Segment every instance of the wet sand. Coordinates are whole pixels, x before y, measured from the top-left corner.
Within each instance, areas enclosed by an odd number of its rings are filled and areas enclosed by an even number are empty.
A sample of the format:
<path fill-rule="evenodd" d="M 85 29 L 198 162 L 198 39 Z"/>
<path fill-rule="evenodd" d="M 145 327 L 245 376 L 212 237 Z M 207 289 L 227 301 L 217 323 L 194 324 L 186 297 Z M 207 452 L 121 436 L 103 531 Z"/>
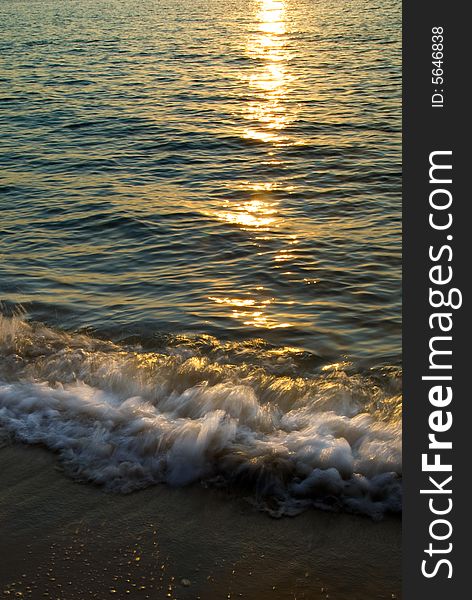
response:
<path fill-rule="evenodd" d="M 370 600 L 400 598 L 401 526 L 399 519 L 385 519 L 378 524 L 364 517 L 310 511 L 293 518 L 274 519 L 257 511 L 242 499 L 231 498 L 222 492 L 195 487 L 180 489 L 158 486 L 124 496 L 106 494 L 96 487 L 71 481 L 61 473 L 56 457 L 43 449 L 23 446 L 8 446 L 0 450 L 0 591 L 4 597 L 65 600 L 121 598 L 218 600 L 244 598 L 249 600 L 292 599 Z"/>

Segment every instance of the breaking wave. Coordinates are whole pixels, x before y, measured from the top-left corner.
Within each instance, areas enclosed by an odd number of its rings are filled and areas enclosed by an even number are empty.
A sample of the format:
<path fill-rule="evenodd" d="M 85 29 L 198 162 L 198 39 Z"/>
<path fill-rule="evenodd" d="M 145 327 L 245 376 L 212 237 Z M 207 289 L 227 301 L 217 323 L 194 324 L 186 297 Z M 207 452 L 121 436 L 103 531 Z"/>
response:
<path fill-rule="evenodd" d="M 357 370 L 349 363 L 325 364 L 300 349 L 274 347 L 260 340 L 226 343 L 209 336 L 167 336 L 150 353 L 137 345 L 120 345 L 79 333 L 67 333 L 18 317 L 0 317 L 0 439 L 43 445 L 57 453 L 66 473 L 79 480 L 93 482 L 108 491 L 125 493 L 159 483 L 180 486 L 200 482 L 242 493 L 273 515 L 294 514 L 311 506 L 332 510 L 342 509 L 376 517 L 401 510 L 401 373 L 398 367 L 381 367 Z"/>

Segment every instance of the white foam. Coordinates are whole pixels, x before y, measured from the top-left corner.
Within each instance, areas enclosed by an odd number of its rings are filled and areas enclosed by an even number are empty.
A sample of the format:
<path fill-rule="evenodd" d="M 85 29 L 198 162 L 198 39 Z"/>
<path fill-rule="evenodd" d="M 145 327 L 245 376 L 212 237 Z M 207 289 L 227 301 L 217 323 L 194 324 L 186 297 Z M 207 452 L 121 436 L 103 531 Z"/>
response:
<path fill-rule="evenodd" d="M 79 479 L 99 484 L 109 491 L 127 492 L 160 482 L 180 486 L 203 480 L 248 491 L 275 514 L 290 513 L 310 505 L 332 508 L 340 507 L 377 516 L 388 510 L 400 511 L 401 429 L 398 414 L 399 393 L 368 375 L 333 369 L 301 378 L 286 374 L 293 371 L 293 352 L 287 351 L 287 369 L 281 371 L 282 350 L 274 354 L 277 370 L 270 369 L 270 352 L 263 356 L 264 366 L 247 361 L 249 349 L 233 346 L 231 350 L 213 340 L 211 350 L 188 340 L 181 349 L 178 345 L 155 353 L 146 353 L 83 336 L 57 332 L 42 325 L 32 326 L 21 319 L 0 320 L 0 432 L 22 442 L 43 445 L 57 452 L 67 473 Z"/>

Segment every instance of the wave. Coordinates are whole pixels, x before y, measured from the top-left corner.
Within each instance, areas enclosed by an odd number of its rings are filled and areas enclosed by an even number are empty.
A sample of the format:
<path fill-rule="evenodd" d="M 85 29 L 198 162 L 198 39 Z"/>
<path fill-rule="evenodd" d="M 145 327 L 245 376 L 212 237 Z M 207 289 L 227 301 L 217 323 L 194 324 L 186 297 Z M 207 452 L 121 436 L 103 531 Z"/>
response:
<path fill-rule="evenodd" d="M 87 335 L 56 330 L 40 323 L 31 323 L 19 316 L 1 316 L 0 321 L 0 439 L 42 445 L 56 452 L 67 475 L 102 486 L 106 491 L 125 493 L 159 483 L 181 486 L 197 482 L 222 487 L 243 495 L 274 516 L 295 514 L 311 506 L 331 510 L 344 510 L 376 517 L 401 510 L 401 370 L 396 367 L 381 367 L 359 370 L 349 363 L 323 364 L 300 349 L 271 346 L 261 340 L 224 342 L 210 336 L 166 336 L 149 352 L 137 345 L 125 345 Z"/>

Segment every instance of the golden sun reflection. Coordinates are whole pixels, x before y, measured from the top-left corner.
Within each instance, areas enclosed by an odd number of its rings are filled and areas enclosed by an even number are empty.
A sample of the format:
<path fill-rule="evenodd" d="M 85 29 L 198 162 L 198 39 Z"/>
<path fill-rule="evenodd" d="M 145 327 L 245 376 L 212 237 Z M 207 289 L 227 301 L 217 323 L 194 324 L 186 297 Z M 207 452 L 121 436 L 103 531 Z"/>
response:
<path fill-rule="evenodd" d="M 269 329 L 286 328 L 292 325 L 287 322 L 280 322 L 275 316 L 266 314 L 267 307 L 273 303 L 274 299 L 257 300 L 252 298 L 243 298 L 217 297 L 211 296 L 207 298 L 217 304 L 230 307 L 231 311 L 231 317 L 241 321 L 246 326 Z"/>
<path fill-rule="evenodd" d="M 290 68 L 291 53 L 285 0 L 256 0 L 255 22 L 246 44 L 246 53 L 250 60 L 249 70 L 237 75 L 243 83 L 244 100 L 239 104 L 238 115 L 243 117 L 245 123 L 240 130 L 240 136 L 260 143 L 265 155 L 261 161 L 261 166 L 266 165 L 274 166 L 284 164 L 279 149 L 293 143 L 285 131 L 296 115 L 297 106 L 288 102 L 294 77 Z M 291 276 L 290 266 L 297 257 L 295 253 L 299 235 L 289 233 L 280 210 L 281 193 L 290 194 L 296 188 L 282 174 L 274 179 L 254 181 L 243 180 L 227 182 L 232 197 L 215 208 L 211 216 L 227 224 L 249 232 L 255 251 L 255 257 L 262 256 L 261 265 L 268 259 L 281 277 Z M 228 317 L 247 327 L 266 329 L 292 328 L 286 306 L 295 304 L 293 300 L 272 297 L 270 291 L 259 285 L 256 274 L 251 288 L 235 289 L 220 287 L 220 293 L 208 297 L 220 317 Z"/>
<path fill-rule="evenodd" d="M 257 66 L 248 79 L 249 87 L 256 93 L 256 99 L 248 104 L 245 118 L 253 123 L 243 131 L 246 138 L 267 143 L 275 143 L 286 142 L 286 138 L 280 133 L 292 119 L 287 114 L 284 102 L 287 85 L 292 79 L 288 71 L 288 62 L 290 58 L 286 40 L 285 2 L 281 0 L 260 0 L 260 9 L 257 15 L 258 23 L 257 33 L 249 40 L 247 51 Z"/>
<path fill-rule="evenodd" d="M 224 205 L 227 210 L 222 210 L 215 215 L 230 224 L 241 226 L 243 228 L 256 229 L 264 231 L 270 226 L 275 224 L 277 211 L 273 204 L 265 201 L 257 200 L 246 201 L 238 204 L 228 202 Z"/>

